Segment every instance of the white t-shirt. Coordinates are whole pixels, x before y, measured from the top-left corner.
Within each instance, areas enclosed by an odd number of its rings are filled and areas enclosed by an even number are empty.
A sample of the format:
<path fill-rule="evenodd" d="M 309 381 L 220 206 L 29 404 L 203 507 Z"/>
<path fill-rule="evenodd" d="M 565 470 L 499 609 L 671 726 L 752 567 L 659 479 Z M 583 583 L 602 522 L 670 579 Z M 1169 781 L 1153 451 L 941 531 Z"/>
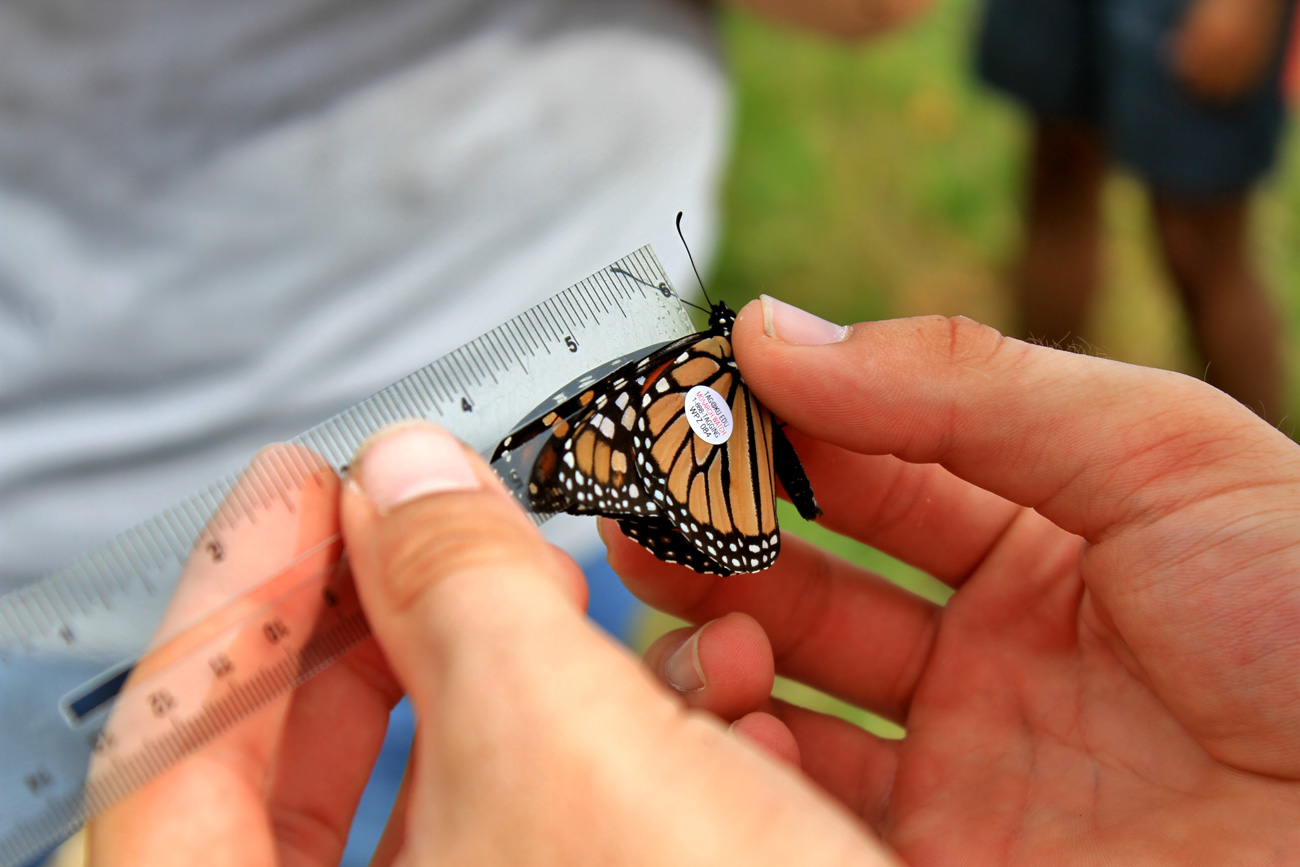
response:
<path fill-rule="evenodd" d="M 671 223 L 683 208 L 697 257 L 713 245 L 716 185 L 726 144 L 728 94 L 706 9 L 683 0 L 136 0 L 0 0 L 0 591 L 27 582 L 243 464 L 261 445 L 290 437 L 645 243 L 653 243 L 680 290 L 694 285 Z"/>

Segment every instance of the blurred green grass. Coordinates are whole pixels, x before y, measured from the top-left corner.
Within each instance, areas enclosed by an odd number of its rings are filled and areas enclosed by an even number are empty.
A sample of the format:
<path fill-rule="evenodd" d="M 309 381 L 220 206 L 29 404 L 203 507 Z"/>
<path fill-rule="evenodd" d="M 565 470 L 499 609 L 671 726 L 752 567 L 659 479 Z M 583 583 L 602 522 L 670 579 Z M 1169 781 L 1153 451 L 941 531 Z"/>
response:
<path fill-rule="evenodd" d="M 737 89 L 733 160 L 725 183 L 723 233 L 709 288 L 737 308 L 761 292 L 778 296 L 838 323 L 932 313 L 963 314 L 1005 330 L 1011 323 L 1001 275 L 1017 244 L 1022 158 L 1028 127 L 1014 108 L 983 89 L 971 74 L 970 49 L 975 0 L 945 0 L 910 27 L 883 38 L 847 45 L 789 31 L 732 10 L 724 15 L 724 42 Z M 1143 195 L 1132 180 L 1116 175 L 1106 193 L 1108 277 L 1089 342 L 1100 355 L 1197 374 L 1182 321 L 1157 261 Z M 1283 313 L 1288 336 L 1300 331 L 1300 137 L 1293 128 L 1276 175 L 1257 201 L 1255 239 L 1260 263 Z M 946 599 L 946 587 L 870 549 L 803 522 L 787 509 L 781 525 L 932 599 Z M 782 684 L 781 696 L 842 714 L 884 734 L 898 735 L 901 730 L 796 685 Z M 1290 408 L 1300 407 L 1300 354 L 1289 338 Z M 656 615 L 644 625 L 642 645 L 675 623 Z"/>

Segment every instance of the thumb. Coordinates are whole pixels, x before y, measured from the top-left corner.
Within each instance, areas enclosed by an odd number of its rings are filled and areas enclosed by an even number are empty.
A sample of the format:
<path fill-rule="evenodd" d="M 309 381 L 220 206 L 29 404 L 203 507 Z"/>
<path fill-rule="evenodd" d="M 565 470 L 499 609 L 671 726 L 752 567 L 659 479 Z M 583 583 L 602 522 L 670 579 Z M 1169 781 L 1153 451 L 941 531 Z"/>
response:
<path fill-rule="evenodd" d="M 570 627 L 582 620 L 586 589 L 577 564 L 545 541 L 488 467 L 472 452 L 444 430 L 423 422 L 408 422 L 377 432 L 359 449 L 342 497 L 342 526 L 357 589 L 373 631 L 393 669 L 418 705 L 422 704 L 421 686 L 436 692 L 437 665 L 468 636 L 479 646 L 499 638 L 517 640 L 521 629 Z"/>

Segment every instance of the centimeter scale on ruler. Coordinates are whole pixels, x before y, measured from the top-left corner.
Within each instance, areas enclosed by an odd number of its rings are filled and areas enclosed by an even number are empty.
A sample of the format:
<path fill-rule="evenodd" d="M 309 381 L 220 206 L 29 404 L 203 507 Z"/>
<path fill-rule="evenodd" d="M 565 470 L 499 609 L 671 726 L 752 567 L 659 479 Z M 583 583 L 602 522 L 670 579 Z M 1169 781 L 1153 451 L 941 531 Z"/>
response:
<path fill-rule="evenodd" d="M 390 422 L 415 417 L 435 420 L 484 456 L 523 420 L 541 413 L 616 366 L 694 330 L 653 251 L 646 246 L 292 440 L 292 447 L 264 454 L 238 479 L 226 478 L 37 582 L 0 597 L 0 867 L 21 864 L 59 842 L 87 820 L 240 720 L 293 689 L 365 639 L 370 634 L 350 583 L 338 535 L 302 539 L 284 559 L 241 579 L 228 593 L 219 581 L 199 591 L 178 621 L 173 594 L 184 570 L 187 587 L 194 573 L 220 575 L 221 565 L 241 560 L 231 541 L 243 525 L 289 519 L 307 487 L 342 469 L 368 434 Z"/>

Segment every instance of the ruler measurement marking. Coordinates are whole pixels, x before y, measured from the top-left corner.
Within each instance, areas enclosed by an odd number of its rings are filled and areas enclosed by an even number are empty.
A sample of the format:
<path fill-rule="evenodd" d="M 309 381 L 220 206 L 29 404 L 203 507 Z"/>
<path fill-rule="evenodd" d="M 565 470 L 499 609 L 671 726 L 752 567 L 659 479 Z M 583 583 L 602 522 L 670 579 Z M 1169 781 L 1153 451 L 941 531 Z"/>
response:
<path fill-rule="evenodd" d="M 494 386 L 501 385 L 495 373 L 500 369 L 496 364 L 488 355 L 488 350 L 491 346 L 479 345 L 475 345 L 474 351 L 478 354 L 487 376 L 491 379 Z"/>
<path fill-rule="evenodd" d="M 453 357 L 453 363 L 450 367 L 451 373 L 458 384 L 460 396 L 467 399 L 476 391 L 472 367 L 463 351 L 457 350 Z M 471 406 L 475 405 L 478 401 L 470 400 Z"/>
<path fill-rule="evenodd" d="M 459 397 L 462 401 L 468 398 L 468 389 L 465 385 L 461 375 L 460 363 L 454 352 L 449 360 L 445 373 L 453 398 Z"/>
<path fill-rule="evenodd" d="M 448 403 L 455 403 L 454 398 L 456 394 L 456 389 L 455 385 L 451 380 L 445 369 L 450 366 L 450 360 L 448 364 L 440 366 L 436 369 L 430 371 L 431 376 L 434 376 L 439 385 L 447 396 Z"/>
<path fill-rule="evenodd" d="M 565 333 L 566 327 L 563 323 L 560 313 L 558 303 L 555 298 L 550 299 L 542 306 L 543 314 L 546 318 L 549 326 L 557 342 L 562 340 Z"/>
<path fill-rule="evenodd" d="M 528 317 L 536 339 L 538 344 L 538 348 L 544 350 L 547 355 L 551 355 L 551 341 L 539 339 L 541 335 L 545 334 L 546 327 L 539 311 L 542 305 L 528 312 Z"/>
<path fill-rule="evenodd" d="M 541 338 L 535 309 L 530 309 L 519 317 L 517 327 L 524 336 L 529 345 L 535 353 L 540 350 L 549 354 L 549 347 L 546 341 Z"/>
<path fill-rule="evenodd" d="M 152 543 L 152 536 L 146 524 L 130 530 L 124 535 L 124 549 L 127 555 L 137 566 L 135 571 L 140 574 L 154 574 L 160 571 L 161 565 L 156 546 Z"/>
<path fill-rule="evenodd" d="M 387 389 L 376 394 L 373 399 L 366 401 L 358 415 L 358 428 L 379 429 L 400 419 L 418 415 L 412 395 L 408 392 L 404 383 L 399 381 L 395 388 Z"/>
<path fill-rule="evenodd" d="M 356 415 L 350 414 L 345 417 L 339 417 L 335 427 L 338 438 L 337 448 L 340 450 L 338 456 L 340 460 L 349 461 L 364 440 L 365 430 L 361 425 Z M 362 412 L 368 413 L 370 405 L 369 401 L 362 407 Z"/>
<path fill-rule="evenodd" d="M 187 536 L 191 541 L 185 548 L 184 554 L 180 559 L 188 557 L 189 553 L 202 537 L 202 526 L 195 521 L 196 508 L 192 497 L 182 502 L 171 514 L 172 520 L 168 523 L 175 529 L 179 542 L 183 542 Z"/>
<path fill-rule="evenodd" d="M 613 307 L 626 319 L 628 316 L 616 292 L 611 292 L 611 298 L 613 303 Z"/>
<path fill-rule="evenodd" d="M 565 292 L 556 296 L 557 300 L 557 304 L 564 317 L 565 323 L 570 332 L 581 326 L 582 318 L 578 312 L 571 297 L 571 293 Z"/>
<path fill-rule="evenodd" d="M 460 361 L 460 376 L 467 389 L 472 389 L 480 384 L 480 376 L 478 376 L 478 365 L 474 359 L 473 351 L 468 347 L 463 346 L 456 350 L 456 356 Z"/>
<path fill-rule="evenodd" d="M 647 273 L 653 273 L 654 269 L 650 267 L 644 258 L 633 254 L 627 258 L 638 267 L 629 268 L 640 280 L 652 285 L 656 285 L 652 276 L 648 277 Z"/>
<path fill-rule="evenodd" d="M 407 377 L 399 381 L 403 395 L 407 395 L 409 401 L 421 416 L 428 418 L 435 409 L 436 400 L 423 381 L 416 377 Z"/>
<path fill-rule="evenodd" d="M 610 288 L 609 283 L 611 276 L 610 268 L 605 268 L 597 275 L 593 275 L 594 296 L 599 302 L 605 315 L 609 315 L 614 310 L 614 290 Z"/>
<path fill-rule="evenodd" d="M 26 630 L 18 619 L 19 612 L 11 606 L 0 607 L 0 614 L 3 618 L 6 629 L 6 643 L 19 647 L 26 653 L 30 644 Z"/>
<path fill-rule="evenodd" d="M 591 319 L 593 323 L 598 325 L 601 321 L 600 314 L 593 302 L 593 291 L 589 288 L 580 294 L 580 298 L 584 307 Z"/>
<path fill-rule="evenodd" d="M 463 346 L 453 351 L 453 358 L 457 361 L 455 365 L 460 382 L 464 390 L 462 394 L 466 394 L 476 382 L 475 367 L 472 356 Z"/>
<path fill-rule="evenodd" d="M 563 323 L 560 309 L 558 304 L 554 298 L 547 301 L 542 307 L 551 325 L 554 330 L 554 334 L 557 340 L 561 340 L 565 334 L 566 327 Z"/>
<path fill-rule="evenodd" d="M 73 601 L 68 595 L 63 581 L 55 579 L 48 586 L 52 589 L 50 604 L 55 613 L 55 621 L 56 633 L 63 637 L 66 643 L 70 643 L 73 636 L 70 630 L 69 622 L 75 618 L 75 612 L 72 605 Z"/>
<path fill-rule="evenodd" d="M 486 361 L 478 344 L 467 344 L 466 353 L 473 363 L 472 369 L 474 373 L 476 386 L 482 386 L 485 382 L 485 377 L 491 379 L 496 383 L 496 378 Z"/>
<path fill-rule="evenodd" d="M 451 403 L 451 395 L 447 393 L 434 375 L 434 370 L 431 368 L 420 368 L 420 376 L 421 380 L 438 399 L 439 408 L 443 404 Z M 438 414 L 441 415 L 441 407 Z"/>
<path fill-rule="evenodd" d="M 571 332 L 580 330 L 583 320 L 583 316 L 576 306 L 574 301 L 566 295 L 560 297 L 562 306 L 568 310 L 569 325 Z"/>
<path fill-rule="evenodd" d="M 150 559 L 151 571 L 161 571 L 167 565 L 170 560 L 169 554 L 160 541 L 159 519 L 155 516 L 142 525 L 140 535 L 142 547 Z"/>
<path fill-rule="evenodd" d="M 400 418 L 412 417 L 429 418 L 432 413 L 434 401 L 421 382 L 413 378 L 402 380 L 400 389 L 393 390 L 393 403 L 402 410 Z"/>
<path fill-rule="evenodd" d="M 43 586 L 32 594 L 42 621 L 37 624 L 42 635 L 48 635 L 53 632 L 58 619 L 56 615 L 51 608 L 47 589 Z"/>
<path fill-rule="evenodd" d="M 495 329 L 491 334 L 493 344 L 505 365 L 524 369 L 521 349 L 515 340 L 512 332 L 506 329 Z"/>
<path fill-rule="evenodd" d="M 273 452 L 268 456 L 273 462 L 270 476 L 271 488 L 271 493 L 274 499 L 279 501 L 290 514 L 297 514 L 297 506 L 289 492 L 289 488 L 297 488 L 306 483 L 306 478 L 296 478 L 296 460 L 293 456 L 280 452 Z"/>
<path fill-rule="evenodd" d="M 556 342 L 561 341 L 565 333 L 565 327 L 558 314 L 556 300 L 553 298 L 548 300 L 545 304 L 541 305 L 542 314 L 546 321 L 548 327 Z"/>
<path fill-rule="evenodd" d="M 623 288 L 621 283 L 625 278 L 609 269 L 605 269 L 598 276 L 597 284 L 600 289 L 602 304 L 607 297 L 612 303 L 606 307 L 607 311 L 612 312 L 612 304 L 617 292 Z"/>
<path fill-rule="evenodd" d="M 500 366 L 500 370 L 504 374 L 509 372 L 515 365 L 518 360 L 508 346 L 504 344 L 504 336 L 498 329 L 489 333 L 489 344 Z"/>
<path fill-rule="evenodd" d="M 584 325 L 589 321 L 592 327 L 597 327 L 600 323 L 600 318 L 591 301 L 591 295 L 590 291 L 584 291 L 576 294 L 573 300 L 573 304 L 577 307 L 583 319 Z"/>
<path fill-rule="evenodd" d="M 506 330 L 511 342 L 515 346 L 522 367 L 523 365 L 523 353 L 527 353 L 530 358 L 535 358 L 536 355 L 528 341 L 519 328 L 514 322 L 509 322 Z"/>
<path fill-rule="evenodd" d="M 64 582 L 60 580 L 61 576 L 57 576 L 48 585 L 49 604 L 54 614 L 55 621 L 54 623 L 55 633 L 63 637 L 66 642 L 71 633 L 68 624 L 76 616 L 73 607 L 73 600 L 68 596 Z"/>
<path fill-rule="evenodd" d="M 629 257 L 641 266 L 641 273 L 637 275 L 654 286 L 653 276 L 654 273 L 662 270 L 657 261 L 650 261 L 656 257 L 642 255 L 642 251 L 637 251 Z"/>
<path fill-rule="evenodd" d="M 111 610 L 112 604 L 109 597 L 101 583 L 98 576 L 85 570 L 84 565 L 80 562 L 63 571 L 70 576 L 82 576 L 76 581 L 93 590 L 101 603 L 99 607 L 105 610 Z"/>

